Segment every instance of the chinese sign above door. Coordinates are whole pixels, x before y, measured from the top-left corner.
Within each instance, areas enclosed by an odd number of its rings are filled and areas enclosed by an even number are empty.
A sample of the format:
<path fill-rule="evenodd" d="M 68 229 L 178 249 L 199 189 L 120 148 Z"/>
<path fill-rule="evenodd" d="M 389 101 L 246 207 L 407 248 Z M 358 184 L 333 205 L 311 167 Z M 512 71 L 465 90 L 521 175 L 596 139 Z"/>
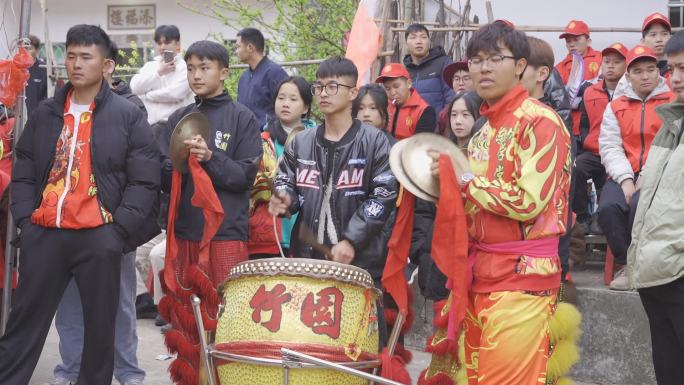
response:
<path fill-rule="evenodd" d="M 107 7 L 108 15 L 108 30 L 152 29 L 156 28 L 156 20 L 155 5 L 110 5 Z"/>

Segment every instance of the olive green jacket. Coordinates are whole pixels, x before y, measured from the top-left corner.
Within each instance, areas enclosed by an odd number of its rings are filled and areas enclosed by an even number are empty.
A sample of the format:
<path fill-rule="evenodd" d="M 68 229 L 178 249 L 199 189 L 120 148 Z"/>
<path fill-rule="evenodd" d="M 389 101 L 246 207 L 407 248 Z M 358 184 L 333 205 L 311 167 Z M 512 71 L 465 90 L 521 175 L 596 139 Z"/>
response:
<path fill-rule="evenodd" d="M 657 107 L 656 112 L 664 122 L 654 139 L 642 175 L 641 191 L 632 231 L 632 240 L 628 253 L 628 261 L 631 286 L 636 289 L 664 285 L 684 276 L 684 137 L 681 133 L 684 116 L 684 103 L 675 102 Z"/>

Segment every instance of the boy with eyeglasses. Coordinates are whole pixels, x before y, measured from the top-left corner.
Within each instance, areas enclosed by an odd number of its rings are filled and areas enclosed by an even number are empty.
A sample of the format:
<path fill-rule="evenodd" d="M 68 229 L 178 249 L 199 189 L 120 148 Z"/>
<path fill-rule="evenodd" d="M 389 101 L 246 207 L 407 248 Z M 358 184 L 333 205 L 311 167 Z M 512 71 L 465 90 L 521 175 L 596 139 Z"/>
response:
<path fill-rule="evenodd" d="M 464 207 L 474 260 L 459 259 L 454 262 L 466 270 L 472 265 L 472 282 L 454 282 L 451 309 L 464 309 L 466 315 L 450 314 L 448 338 L 455 341 L 460 331 L 465 333 L 465 366 L 470 385 L 534 384 L 557 380 L 547 376 L 547 362 L 549 358 L 549 321 L 554 312 L 561 279 L 561 268 L 558 253 L 559 237 L 566 233 L 571 162 L 569 134 L 557 113 L 529 95 L 520 83 L 531 50 L 525 34 L 504 23 L 494 23 L 485 26 L 474 34 L 467 47 L 470 71 L 477 93 L 485 100 L 481 111 L 488 120 L 470 142 L 468 152 L 471 174 L 464 174 L 459 181 L 464 198 Z M 433 151 L 433 175 L 440 176 L 439 154 Z M 448 206 L 453 203 L 439 201 L 437 207 Z"/>
<path fill-rule="evenodd" d="M 290 252 L 292 257 L 303 258 L 326 259 L 325 255 L 302 240 L 301 231 L 312 231 L 318 243 L 329 247 L 332 261 L 353 265 L 367 270 L 376 282 L 380 281 L 385 262 L 383 229 L 390 214 L 394 209 L 397 196 L 398 184 L 389 167 L 389 153 L 391 145 L 387 136 L 376 128 L 352 118 L 352 103 L 357 96 L 357 69 L 351 61 L 342 57 L 332 57 L 321 63 L 311 90 L 316 102 L 324 116 L 324 121 L 317 129 L 306 130 L 298 134 L 286 148 L 275 181 L 275 192 L 270 199 L 269 212 L 274 215 L 287 215 L 299 212 L 293 231 Z"/>
<path fill-rule="evenodd" d="M 412 81 L 408 71 L 402 64 L 396 63 L 389 63 L 384 68 L 374 82 L 383 84 L 388 95 L 389 104 L 388 107 L 389 118 L 388 129 L 391 135 L 399 140 L 409 137 L 420 132 L 434 132 L 436 124 L 436 112 L 420 95 L 413 87 Z"/>

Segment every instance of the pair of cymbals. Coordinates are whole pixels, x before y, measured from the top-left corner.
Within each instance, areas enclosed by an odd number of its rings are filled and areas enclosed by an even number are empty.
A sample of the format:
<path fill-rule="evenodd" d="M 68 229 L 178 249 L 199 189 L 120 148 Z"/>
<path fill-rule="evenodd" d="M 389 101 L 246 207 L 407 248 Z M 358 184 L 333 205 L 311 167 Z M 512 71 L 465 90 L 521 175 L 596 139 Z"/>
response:
<path fill-rule="evenodd" d="M 431 172 L 431 165 L 433 160 L 428 154 L 428 150 L 433 150 L 447 155 L 451 158 L 458 180 L 464 172 L 469 172 L 468 159 L 460 148 L 447 138 L 433 133 L 420 133 L 400 141 L 393 146 L 390 152 L 390 166 L 398 181 L 410 192 L 419 198 L 436 203 L 440 194 L 439 179 L 433 176 Z"/>
<path fill-rule="evenodd" d="M 201 135 L 206 143 L 210 144 L 209 122 L 205 115 L 200 112 L 191 112 L 183 117 L 177 124 L 171 135 L 169 147 L 169 156 L 172 162 L 174 168 L 182 173 L 188 172 L 188 165 L 189 149 L 184 142 L 193 138 L 197 135 Z"/>

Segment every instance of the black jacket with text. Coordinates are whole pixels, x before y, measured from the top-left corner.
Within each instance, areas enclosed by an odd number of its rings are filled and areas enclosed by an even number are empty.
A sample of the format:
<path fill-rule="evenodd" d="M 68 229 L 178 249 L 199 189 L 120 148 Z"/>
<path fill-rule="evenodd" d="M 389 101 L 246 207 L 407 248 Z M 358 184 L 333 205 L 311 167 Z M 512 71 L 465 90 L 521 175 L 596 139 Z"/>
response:
<path fill-rule="evenodd" d="M 391 171 L 389 163 L 390 142 L 385 133 L 371 126 L 354 119 L 352 126 L 339 142 L 331 143 L 324 139 L 325 126 L 321 125 L 315 130 L 306 130 L 298 134 L 285 150 L 275 182 L 275 190 L 286 192 L 292 200 L 290 213 L 299 213 L 293 232 L 290 251 L 294 257 L 324 259 L 323 255 L 301 240 L 298 235 L 301 227 L 306 226 L 314 233 L 318 232 L 320 216 L 327 183 L 331 177 L 332 191 L 329 202 L 335 230 L 340 240 L 348 240 L 354 245 L 355 257 L 352 264 L 367 270 L 376 281 L 381 277 L 386 258 L 386 237 L 382 234 L 385 224 L 395 207 L 398 188 L 398 183 Z"/>

